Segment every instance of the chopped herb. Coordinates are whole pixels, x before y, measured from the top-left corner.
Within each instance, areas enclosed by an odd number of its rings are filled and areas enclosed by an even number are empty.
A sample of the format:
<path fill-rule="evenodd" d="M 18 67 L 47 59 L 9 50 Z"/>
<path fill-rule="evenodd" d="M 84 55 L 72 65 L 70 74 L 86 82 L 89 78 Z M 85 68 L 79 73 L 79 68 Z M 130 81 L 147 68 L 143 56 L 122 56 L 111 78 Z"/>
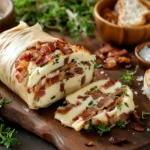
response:
<path fill-rule="evenodd" d="M 95 86 L 91 88 L 90 91 L 93 91 L 97 89 L 97 86 Z"/>
<path fill-rule="evenodd" d="M 101 64 L 97 65 L 96 63 L 94 66 L 95 69 L 101 68 L 103 65 Z"/>
<path fill-rule="evenodd" d="M 103 133 L 108 132 L 110 131 L 113 126 L 114 125 L 108 124 L 110 125 L 99 124 L 101 125 L 94 125 L 92 124 L 92 120 L 89 120 L 88 124 L 89 122 L 89 125 L 87 131 L 90 132 L 95 130 L 101 137 L 103 134 Z"/>
<path fill-rule="evenodd" d="M 114 125 L 109 124 L 111 125 L 107 125 L 99 124 L 101 125 L 96 125 L 95 127 L 97 131 L 97 133 L 101 136 L 104 134 L 102 133 L 109 132 L 110 131 L 113 126 Z"/>
<path fill-rule="evenodd" d="M 90 106 L 94 104 L 95 103 L 91 100 L 88 105 Z"/>
<path fill-rule="evenodd" d="M 121 88 L 124 89 L 127 87 L 124 85 L 122 85 Z"/>
<path fill-rule="evenodd" d="M 28 74 L 26 74 L 25 73 L 24 78 L 26 78 Z"/>
<path fill-rule="evenodd" d="M 124 102 L 125 106 L 128 107 L 129 107 L 128 103 Z"/>
<path fill-rule="evenodd" d="M 117 100 L 120 96 L 121 95 L 116 95 L 115 97 Z"/>
<path fill-rule="evenodd" d="M 124 74 L 123 76 L 122 74 L 120 79 L 124 82 L 129 85 L 132 85 L 132 80 L 134 73 L 135 75 L 138 69 L 138 67 L 137 65 L 134 72 L 130 72 L 127 70 Z"/>
<path fill-rule="evenodd" d="M 128 97 L 129 97 L 129 95 L 126 91 L 124 95 Z"/>
<path fill-rule="evenodd" d="M 87 131 L 90 132 L 94 130 L 94 127 L 92 123 L 92 122 L 91 118 L 88 122 L 89 124 Z"/>
<path fill-rule="evenodd" d="M 120 111 L 121 110 L 123 105 L 124 104 L 118 104 L 117 107 Z"/>
<path fill-rule="evenodd" d="M 142 117 L 141 115 L 142 119 L 146 119 L 146 116 L 150 115 L 150 112 L 142 111 Z"/>
<path fill-rule="evenodd" d="M 56 58 L 54 62 L 53 63 L 54 66 L 56 64 L 59 63 L 59 55 L 57 53 L 55 57 L 56 57 Z"/>
<path fill-rule="evenodd" d="M 53 99 L 57 96 L 53 95 L 55 96 L 51 97 L 51 99 Z"/>
<path fill-rule="evenodd" d="M 116 126 L 120 128 L 126 128 L 126 124 L 128 123 L 120 120 L 118 121 L 116 121 Z"/>
<path fill-rule="evenodd" d="M 108 96 L 112 93 L 106 93 L 106 96 Z"/>
<path fill-rule="evenodd" d="M 38 69 L 37 71 L 37 75 L 41 74 L 40 73 Z"/>
<path fill-rule="evenodd" d="M 75 62 L 75 59 L 72 59 L 71 62 Z"/>
<path fill-rule="evenodd" d="M 43 67 L 47 65 L 48 64 L 43 64 L 39 67 Z"/>
<path fill-rule="evenodd" d="M 11 103 L 11 100 L 4 100 L 4 98 L 0 100 L 0 108 L 2 108 L 4 104 L 8 104 Z"/>

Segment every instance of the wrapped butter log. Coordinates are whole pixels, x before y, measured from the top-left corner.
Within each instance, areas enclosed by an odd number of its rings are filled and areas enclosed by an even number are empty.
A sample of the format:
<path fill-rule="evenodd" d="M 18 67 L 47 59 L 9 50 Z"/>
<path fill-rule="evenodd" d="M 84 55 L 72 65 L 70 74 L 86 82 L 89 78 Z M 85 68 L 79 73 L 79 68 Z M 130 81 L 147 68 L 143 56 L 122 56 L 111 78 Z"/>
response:
<path fill-rule="evenodd" d="M 36 109 L 49 106 L 51 104 L 63 98 L 67 95 L 77 90 L 83 86 L 91 82 L 93 75 L 95 60 L 95 56 L 90 54 L 91 53 L 82 47 L 72 45 L 61 39 L 55 38 L 48 34 L 43 32 L 39 24 L 29 27 L 25 22 L 21 22 L 18 26 L 11 29 L 0 34 L 0 80 L 12 90 L 20 96 L 28 105 L 32 109 Z"/>
<path fill-rule="evenodd" d="M 118 120 L 119 121 L 126 122 L 130 114 L 134 112 L 135 106 L 133 100 L 133 94 L 130 88 L 127 86 L 122 85 L 119 81 L 115 81 L 108 79 L 103 79 L 105 80 L 100 80 L 96 82 L 94 82 L 70 95 L 69 94 L 66 98 L 66 106 L 61 106 L 56 110 L 55 115 L 55 119 L 59 120 L 64 125 L 73 128 L 77 131 L 79 131 L 82 129 L 88 129 L 89 125 L 101 125 L 110 125 L 115 126 Z"/>

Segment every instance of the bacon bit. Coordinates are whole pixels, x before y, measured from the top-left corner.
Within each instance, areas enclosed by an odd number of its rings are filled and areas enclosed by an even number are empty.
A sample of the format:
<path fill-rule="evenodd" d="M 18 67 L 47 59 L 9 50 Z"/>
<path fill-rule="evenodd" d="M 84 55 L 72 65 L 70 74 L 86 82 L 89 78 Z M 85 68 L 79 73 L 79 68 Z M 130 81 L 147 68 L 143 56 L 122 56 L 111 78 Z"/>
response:
<path fill-rule="evenodd" d="M 38 99 L 46 94 L 45 89 L 45 87 L 43 85 L 35 95 L 34 100 L 37 101 Z"/>
<path fill-rule="evenodd" d="M 108 44 L 103 44 L 100 49 L 99 52 L 102 54 L 106 54 L 112 51 L 113 50 L 115 49 L 111 46 L 111 44 L 106 43 Z"/>
<path fill-rule="evenodd" d="M 134 111 L 133 114 L 133 116 L 136 122 L 140 122 L 140 117 L 137 113 L 137 111 Z"/>
<path fill-rule="evenodd" d="M 36 44 L 36 49 L 40 49 L 41 47 L 41 43 L 38 41 Z"/>
<path fill-rule="evenodd" d="M 89 108 L 85 110 L 84 111 L 82 114 L 83 115 L 80 115 L 84 121 L 88 121 L 89 120 L 97 113 L 97 109 L 96 108 L 92 106 L 92 107 Z"/>
<path fill-rule="evenodd" d="M 31 89 L 27 88 L 29 89 L 27 89 L 28 93 L 31 93 Z"/>
<path fill-rule="evenodd" d="M 109 142 L 113 144 L 119 144 L 127 141 L 127 139 L 126 138 L 116 137 L 111 137 L 110 139 L 109 137 Z"/>
<path fill-rule="evenodd" d="M 76 98 L 80 99 L 84 99 L 83 100 L 87 98 L 89 96 L 82 96 L 80 95 Z"/>
<path fill-rule="evenodd" d="M 20 84 L 21 82 L 22 84 L 23 78 L 24 80 L 24 75 L 18 72 L 17 72 L 15 76 Z"/>
<path fill-rule="evenodd" d="M 75 73 L 80 74 L 82 74 L 83 73 L 83 69 L 81 67 L 77 67 L 74 69 Z"/>
<path fill-rule="evenodd" d="M 85 84 L 86 76 L 83 76 L 81 79 L 81 86 L 83 86 Z"/>
<path fill-rule="evenodd" d="M 33 92 L 36 93 L 40 90 L 42 84 L 42 80 L 41 80 L 36 84 L 37 85 L 33 87 Z"/>
<path fill-rule="evenodd" d="M 66 72 L 65 75 L 67 79 L 72 78 L 75 76 L 74 74 L 70 72 Z"/>
<path fill-rule="evenodd" d="M 118 56 L 116 57 L 121 56 L 127 54 L 127 50 L 123 49 L 124 50 L 114 50 L 110 52 L 109 52 L 107 57 L 113 57 L 116 56 L 114 57 Z"/>
<path fill-rule="evenodd" d="M 55 47 L 53 43 L 48 43 L 48 48 L 49 46 L 50 51 L 54 51 L 55 49 Z"/>
<path fill-rule="evenodd" d="M 96 105 L 101 109 L 103 109 L 107 107 L 114 102 L 114 101 L 115 100 L 110 97 L 105 97 L 104 99 L 100 99 L 102 100 Z"/>
<path fill-rule="evenodd" d="M 64 83 L 61 83 L 60 86 L 60 91 L 63 92 L 64 92 Z"/>
<path fill-rule="evenodd" d="M 69 104 L 67 106 L 60 108 L 59 107 L 56 111 L 56 113 L 62 114 L 65 114 L 69 112 L 73 107 L 75 105 Z"/>
<path fill-rule="evenodd" d="M 69 57 L 66 57 L 64 60 L 64 64 L 67 64 L 69 60 Z"/>
<path fill-rule="evenodd" d="M 95 146 L 95 145 L 93 141 L 91 141 L 89 142 L 84 144 L 89 147 Z"/>
<path fill-rule="evenodd" d="M 65 45 L 65 46 L 60 48 L 60 49 L 63 53 L 63 54 L 67 55 L 72 53 L 73 52 L 71 48 L 68 47 L 70 46 Z"/>
<path fill-rule="evenodd" d="M 113 57 L 109 57 L 107 58 L 106 58 L 105 62 L 104 60 L 103 68 L 110 69 L 116 66 L 117 64 L 117 62 L 115 58 Z"/>
<path fill-rule="evenodd" d="M 136 131 L 142 132 L 146 131 L 145 130 L 144 126 L 139 123 L 134 122 L 130 122 L 130 127 Z"/>
<path fill-rule="evenodd" d="M 104 88 L 106 89 L 114 85 L 116 82 L 115 80 L 108 80 L 110 81 L 106 81 L 108 82 L 104 84 L 103 87 Z"/>
<path fill-rule="evenodd" d="M 41 55 L 46 55 L 50 53 L 51 53 L 52 49 L 51 51 L 49 44 L 47 44 L 43 46 L 40 48 L 40 51 Z"/>
<path fill-rule="evenodd" d="M 131 59 L 126 57 L 119 57 L 117 61 L 119 63 L 130 63 L 131 61 Z"/>
<path fill-rule="evenodd" d="M 97 50 L 96 55 L 102 60 L 104 60 L 106 57 L 98 51 Z"/>
<path fill-rule="evenodd" d="M 82 103 L 78 101 L 76 104 L 76 106 L 82 105 L 80 104 Z"/>
<path fill-rule="evenodd" d="M 56 84 L 54 83 L 58 82 L 59 78 L 58 74 L 57 76 L 56 74 L 55 76 L 51 78 L 51 84 Z"/>
<path fill-rule="evenodd" d="M 91 65 L 89 61 L 83 61 L 82 63 L 90 67 Z"/>

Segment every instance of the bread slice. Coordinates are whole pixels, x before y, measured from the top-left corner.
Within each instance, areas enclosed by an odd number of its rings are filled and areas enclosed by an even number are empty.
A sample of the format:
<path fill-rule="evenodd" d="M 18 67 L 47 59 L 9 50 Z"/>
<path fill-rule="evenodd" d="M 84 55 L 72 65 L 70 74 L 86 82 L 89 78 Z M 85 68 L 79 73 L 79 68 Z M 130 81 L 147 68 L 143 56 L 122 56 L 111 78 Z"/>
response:
<path fill-rule="evenodd" d="M 150 69 L 149 69 L 145 72 L 144 79 L 144 91 L 148 98 L 150 99 Z"/>
<path fill-rule="evenodd" d="M 146 24 L 146 15 L 149 15 L 150 13 L 149 9 L 139 0 L 118 0 L 120 1 L 119 14 L 118 25 L 123 26 L 132 26 L 130 27 L 138 26 Z"/>

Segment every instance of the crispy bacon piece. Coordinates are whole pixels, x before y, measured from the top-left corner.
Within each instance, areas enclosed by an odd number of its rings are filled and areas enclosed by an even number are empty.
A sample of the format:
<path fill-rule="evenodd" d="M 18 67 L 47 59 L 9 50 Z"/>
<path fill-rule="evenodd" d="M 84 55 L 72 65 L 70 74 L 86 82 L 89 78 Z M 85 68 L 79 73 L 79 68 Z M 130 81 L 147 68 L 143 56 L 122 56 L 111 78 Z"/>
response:
<path fill-rule="evenodd" d="M 91 65 L 89 61 L 83 61 L 82 63 L 90 67 Z"/>
<path fill-rule="evenodd" d="M 110 97 L 106 97 L 102 99 L 101 100 L 97 105 L 100 109 L 103 109 L 107 107 L 114 102 L 114 99 Z"/>
<path fill-rule="evenodd" d="M 127 139 L 125 138 L 117 137 L 113 137 L 113 136 L 109 138 L 109 142 L 113 144 L 119 144 L 127 141 Z"/>
<path fill-rule="evenodd" d="M 131 59 L 125 56 L 127 54 L 127 50 L 123 49 L 124 50 L 119 50 L 118 48 L 114 47 L 109 44 L 104 44 L 95 54 L 102 60 L 103 64 L 103 68 L 110 69 L 115 67 L 116 65 L 117 67 L 117 63 L 121 64 L 125 63 L 123 64 L 129 64 L 131 61 Z"/>
<path fill-rule="evenodd" d="M 67 64 L 69 60 L 69 57 L 66 57 L 64 60 L 64 64 Z"/>
<path fill-rule="evenodd" d="M 69 112 L 73 107 L 75 105 L 69 104 L 67 106 L 60 108 L 59 107 L 56 111 L 56 113 L 65 114 Z"/>
<path fill-rule="evenodd" d="M 113 57 L 116 56 L 114 57 L 122 56 L 126 54 L 127 54 L 127 50 L 123 49 L 124 50 L 114 50 L 108 53 L 107 57 Z"/>
<path fill-rule="evenodd" d="M 46 94 L 45 89 L 45 87 L 43 85 L 35 95 L 34 98 L 35 102 L 36 101 L 41 97 L 45 95 Z"/>
<path fill-rule="evenodd" d="M 66 55 L 71 54 L 73 52 L 71 48 L 68 47 L 70 46 L 65 45 L 65 46 L 60 48 L 61 51 Z"/>
<path fill-rule="evenodd" d="M 140 122 L 140 117 L 137 113 L 137 111 L 134 111 L 133 114 L 133 116 L 136 122 Z"/>
<path fill-rule="evenodd" d="M 80 95 L 76 98 L 85 100 L 88 96 L 82 96 Z"/>
<path fill-rule="evenodd" d="M 116 66 L 117 64 L 116 58 L 112 57 L 107 57 L 109 58 L 106 58 L 105 62 L 104 60 L 103 68 L 110 69 Z"/>
<path fill-rule="evenodd" d="M 103 85 L 103 88 L 107 89 L 108 88 L 114 85 L 116 82 L 115 80 L 109 80 L 108 82 Z"/>
<path fill-rule="evenodd" d="M 83 69 L 81 67 L 77 67 L 74 69 L 75 73 L 80 74 L 82 74 L 83 73 Z"/>
<path fill-rule="evenodd" d="M 54 84 L 59 81 L 59 77 L 60 76 L 56 75 L 55 76 L 51 78 L 51 84 Z"/>
<path fill-rule="evenodd" d="M 135 131 L 144 132 L 145 130 L 144 126 L 139 123 L 135 122 L 130 122 L 130 124 L 129 124 L 131 128 L 135 130 Z"/>
<path fill-rule="evenodd" d="M 92 107 L 89 108 L 85 110 L 84 111 L 82 114 L 82 115 L 79 116 L 82 117 L 83 120 L 86 121 L 90 120 L 97 112 L 97 109 L 96 108 L 92 106 Z"/>
<path fill-rule="evenodd" d="M 130 63 L 131 61 L 131 59 L 126 57 L 119 57 L 117 61 L 119 63 Z"/>
<path fill-rule="evenodd" d="M 64 83 L 61 83 L 60 86 L 60 91 L 63 92 L 64 92 Z"/>
<path fill-rule="evenodd" d="M 81 86 L 85 84 L 86 77 L 84 75 L 81 79 Z"/>

